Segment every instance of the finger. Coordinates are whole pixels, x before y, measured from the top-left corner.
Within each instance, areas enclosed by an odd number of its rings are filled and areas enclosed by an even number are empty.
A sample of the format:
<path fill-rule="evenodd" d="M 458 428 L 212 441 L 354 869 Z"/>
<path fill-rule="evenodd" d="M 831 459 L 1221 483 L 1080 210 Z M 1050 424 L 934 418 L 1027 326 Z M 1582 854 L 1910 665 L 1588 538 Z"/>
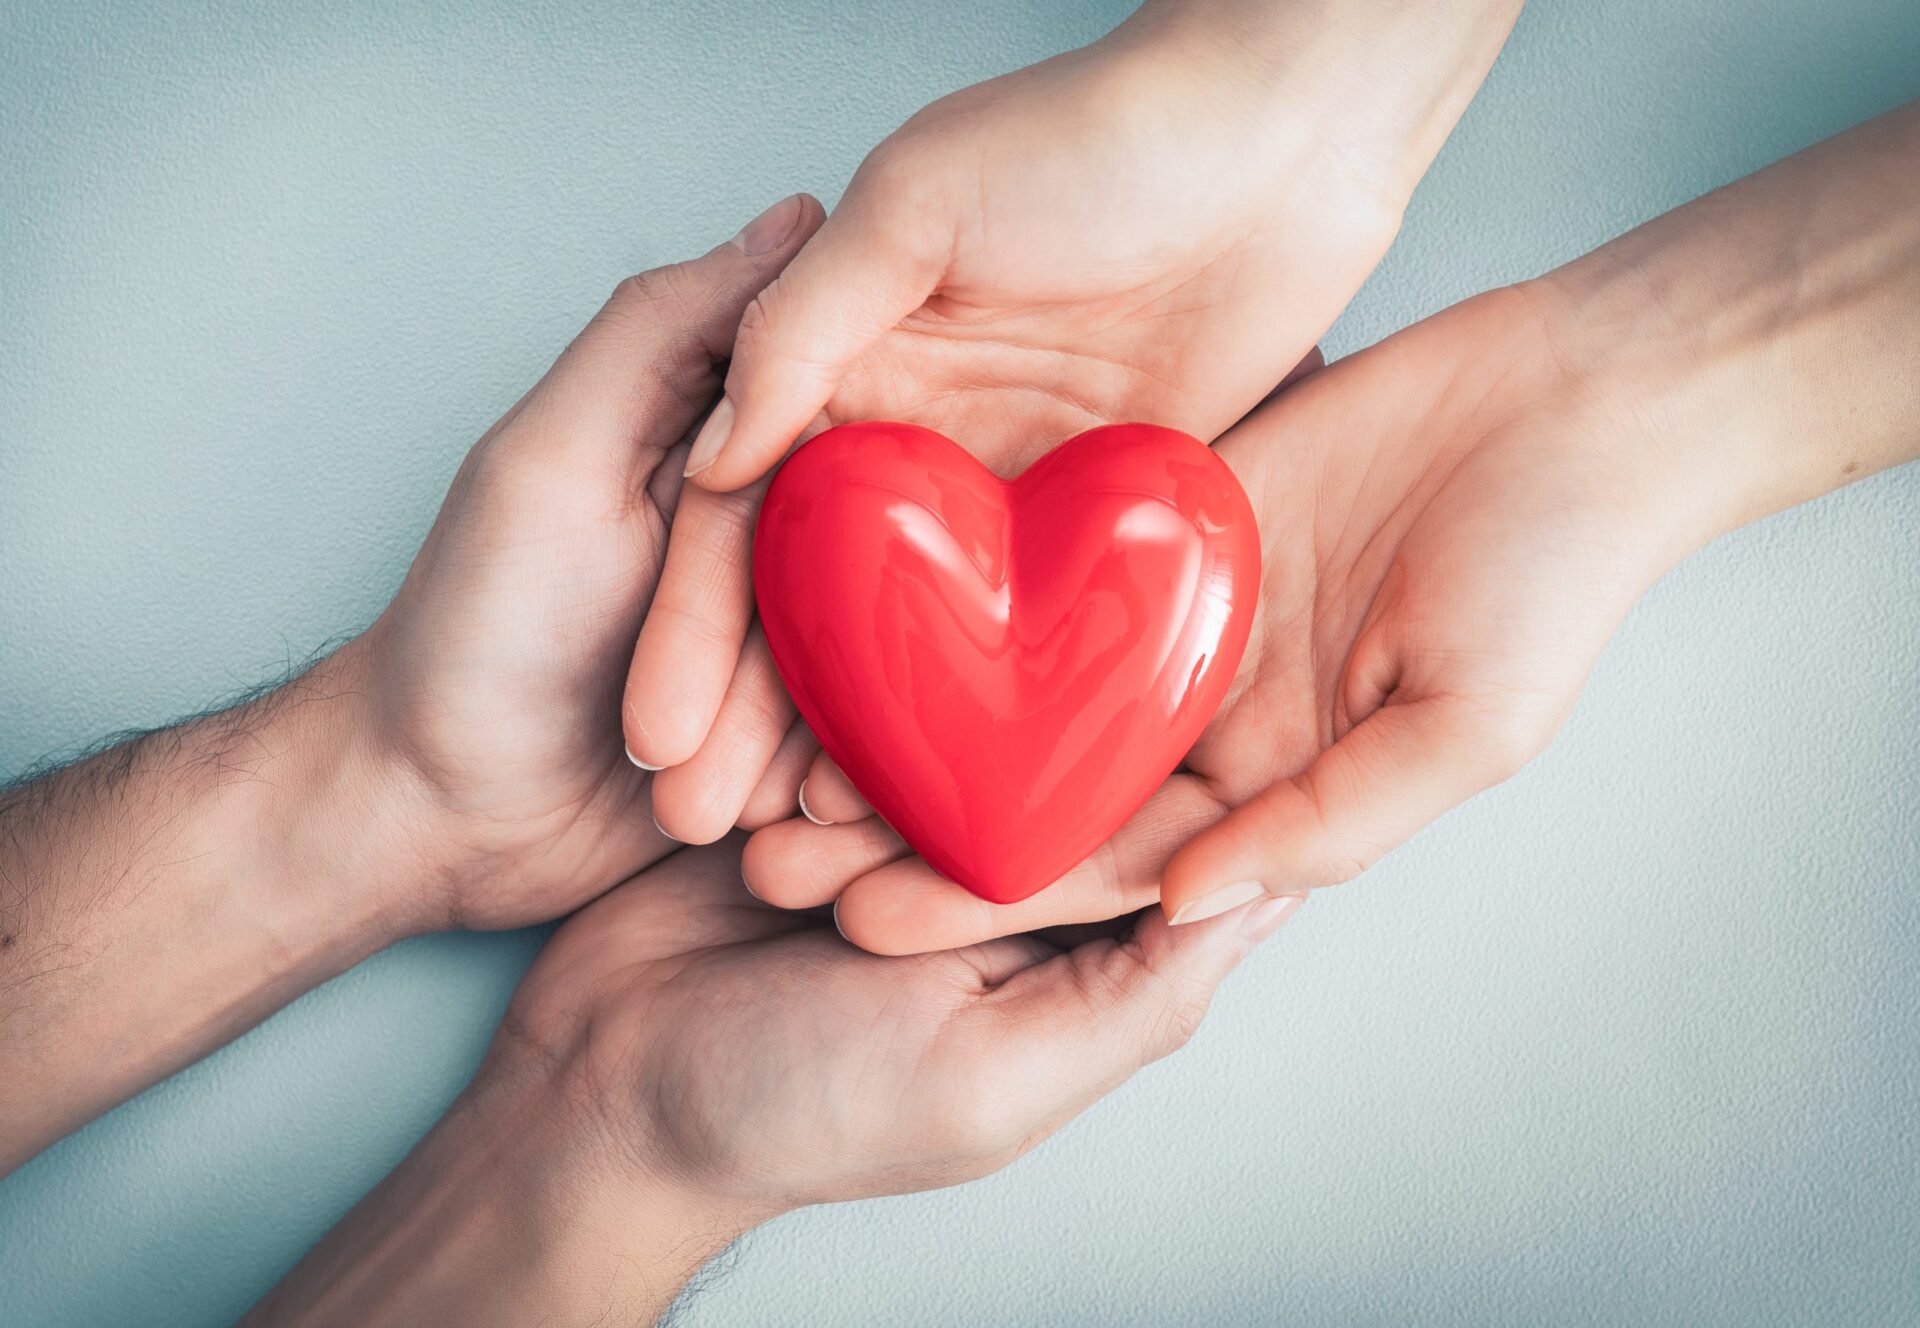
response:
<path fill-rule="evenodd" d="M 1098 940 L 1016 972 L 963 1016 L 992 1047 L 985 1072 L 956 1080 L 954 1111 L 977 1122 L 984 1142 L 993 1143 L 995 1128 L 1004 1132 L 998 1142 L 1016 1155 L 1151 1062 L 1180 1048 L 1200 1026 L 1219 983 L 1248 952 L 1296 914 L 1304 901 L 1298 896 L 1249 906 L 1194 927 L 1170 929 L 1158 913 L 1149 914 L 1129 940 Z"/>
<path fill-rule="evenodd" d="M 737 238 L 698 258 L 626 278 L 538 384 L 514 410 L 519 417 L 537 414 L 546 428 L 514 432 L 516 437 L 541 439 L 560 449 L 596 450 L 626 457 L 634 446 L 662 453 L 682 437 L 711 400 L 719 363 L 726 357 L 747 306 L 817 229 L 824 213 L 816 200 L 799 194 L 768 209 L 783 231 L 775 242 L 750 255 Z"/>
<path fill-rule="evenodd" d="M 828 402 L 845 371 L 876 339 L 899 323 L 935 290 L 950 243 L 948 228 L 937 214 L 909 198 L 917 184 L 911 171 L 888 166 L 888 158 L 877 152 L 864 163 L 835 212 L 786 272 L 756 298 L 742 320 L 722 400 L 695 443 L 686 471 L 701 485 L 719 491 L 736 489 L 761 477 L 783 456 Z"/>
<path fill-rule="evenodd" d="M 685 762 L 700 750 L 725 699 L 734 665 L 740 655 L 753 614 L 750 552 L 754 520 L 765 484 L 723 495 L 690 486 L 680 496 L 660 582 L 637 640 L 624 696 L 623 723 L 629 756 L 643 768 L 658 770 Z"/>
<path fill-rule="evenodd" d="M 806 818 L 818 825 L 829 825 L 857 821 L 873 815 L 872 808 L 830 757 L 823 751 L 816 756 L 798 793 L 799 808 Z"/>
<path fill-rule="evenodd" d="M 688 761 L 658 773 L 654 780 L 653 806 L 658 828 L 684 843 L 705 844 L 719 839 L 731 830 L 784 738 L 795 714 L 792 702 L 779 679 L 763 633 L 754 627 L 734 667 L 726 696 L 706 740 Z"/>
<path fill-rule="evenodd" d="M 824 828 L 798 817 L 756 831 L 747 843 L 742 870 L 749 890 L 763 900 L 785 908 L 809 908 L 831 903 L 849 882 L 910 853 L 903 840 L 875 816 L 862 821 Z"/>
<path fill-rule="evenodd" d="M 792 817 L 798 809 L 798 794 L 812 760 L 819 750 L 817 742 L 803 721 L 795 720 L 789 727 L 788 731 L 742 810 L 737 823 L 743 830 L 757 830 Z"/>
<path fill-rule="evenodd" d="M 977 975 L 984 990 L 999 987 L 1019 973 L 1038 964 L 1053 960 L 1063 953 L 1065 947 L 1043 938 L 1031 936 L 1009 936 L 955 951 L 955 957 L 968 964 Z"/>
<path fill-rule="evenodd" d="M 1511 714 L 1448 697 L 1385 705 L 1320 754 L 1301 775 L 1272 785 L 1184 847 L 1166 867 L 1162 905 L 1176 922 L 1188 924 L 1259 897 L 1288 894 L 1352 879 L 1440 814 L 1512 773 L 1542 745 L 1543 735 Z"/>
<path fill-rule="evenodd" d="M 802 914 L 767 908 L 739 888 L 740 842 L 730 839 L 711 845 L 682 850 L 587 905 L 563 925 L 556 941 L 576 960 L 592 952 L 609 956 L 608 962 L 622 965 L 684 953 L 700 948 L 819 927 L 821 923 Z"/>
<path fill-rule="evenodd" d="M 1167 782 L 1102 848 L 1043 890 L 1012 904 L 992 904 L 938 875 L 919 857 L 899 859 L 869 871 L 844 886 L 836 910 L 836 920 L 846 938 L 876 954 L 901 955 L 957 948 L 995 937 L 1048 927 L 1105 920 L 1148 907 L 1159 899 L 1161 870 L 1181 844 L 1224 814 L 1225 809 L 1196 778 L 1179 774 Z"/>

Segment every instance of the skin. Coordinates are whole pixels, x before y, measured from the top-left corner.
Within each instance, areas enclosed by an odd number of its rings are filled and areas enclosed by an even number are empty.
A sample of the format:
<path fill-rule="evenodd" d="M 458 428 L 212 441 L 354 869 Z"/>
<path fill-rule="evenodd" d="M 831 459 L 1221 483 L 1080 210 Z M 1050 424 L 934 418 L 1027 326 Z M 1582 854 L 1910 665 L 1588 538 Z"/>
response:
<path fill-rule="evenodd" d="M 624 283 L 546 376 L 473 448 L 399 594 L 371 629 L 302 676 L 248 704 L 118 746 L 57 773 L 0 793 L 0 1173 L 129 1095 L 204 1055 L 298 994 L 398 939 L 447 927 L 515 927 L 564 915 L 675 848 L 649 818 L 650 782 L 617 748 L 618 705 L 627 656 L 661 565 L 688 432 L 719 387 L 719 368 L 746 305 L 820 222 L 818 204 L 788 199 L 755 255 L 738 242 Z M 743 774 L 749 794 L 765 763 Z"/>
<path fill-rule="evenodd" d="M 806 740 L 788 736 L 793 717 L 753 620 L 748 546 L 766 475 L 796 439 L 829 425 L 870 418 L 901 419 L 945 432 L 1002 475 L 1015 474 L 1060 440 L 1098 424 L 1143 419 L 1212 439 L 1259 401 L 1332 322 L 1390 244 L 1411 191 L 1485 74 L 1520 8 L 1516 0 L 1468 0 L 1443 7 L 1370 0 L 1326 12 L 1246 0 L 1151 3 L 1101 42 L 934 102 L 873 151 L 821 232 L 746 312 L 722 400 L 696 442 L 657 603 L 636 644 L 623 717 L 628 748 L 648 768 L 675 767 L 658 785 L 656 808 L 663 828 L 690 843 L 715 840 L 737 821 L 737 791 L 717 788 L 710 746 L 748 760 Z"/>
<path fill-rule="evenodd" d="M 249 1316 L 252 1323 L 494 1323 L 651 1321 L 706 1259 L 757 1222 L 807 1204 L 955 1184 L 1003 1166 L 1193 1031 L 1226 971 L 1300 907 L 1299 896 L 1252 905 L 1206 929 L 1173 932 L 1157 914 L 1061 942 L 1024 936 L 902 961 L 871 956 L 837 935 L 829 919 L 760 905 L 740 886 L 739 843 L 677 854 L 646 815 L 651 781 L 611 745 L 627 647 L 657 570 L 690 427 L 718 387 L 717 370 L 745 304 L 820 222 L 818 205 L 790 198 L 704 258 L 627 281 L 552 369 L 472 451 L 400 593 L 372 630 L 305 674 L 247 704 L 129 742 L 0 796 L 0 1170 L 10 1168 L 99 1112 L 213 1049 L 302 992 L 394 940 L 444 926 L 516 926 L 576 910 L 525 978 L 478 1077 L 440 1126 Z"/>
<path fill-rule="evenodd" d="M 1225 972 L 1299 908 L 1299 899 L 1270 901 L 1200 928 L 1171 929 L 1155 914 L 1119 939 L 1095 939 L 1068 950 L 1028 936 L 907 959 L 878 958 L 846 944 L 826 919 L 762 906 L 740 891 L 737 842 L 680 853 L 588 907 L 559 930 L 522 983 L 479 1076 L 446 1118 L 246 1319 L 249 1324 L 653 1322 L 700 1264 L 753 1225 L 800 1206 L 952 1185 L 989 1173 L 1020 1156 L 1097 1098 L 1189 1037 Z"/>
<path fill-rule="evenodd" d="M 1018 905 L 990 906 L 936 876 L 876 819 L 823 757 L 806 781 L 813 820 L 795 818 L 754 835 L 745 861 L 757 895 L 793 907 L 834 904 L 845 934 L 879 953 L 908 953 L 1137 909 L 1156 899 L 1180 923 L 1256 898 L 1348 881 L 1442 812 L 1516 771 L 1552 740 L 1624 612 L 1677 561 L 1728 530 L 1920 454 L 1920 315 L 1920 107 L 1908 106 L 1678 210 L 1539 280 L 1477 297 L 1296 383 L 1219 442 L 1260 513 L 1266 571 L 1255 634 L 1227 703 L 1177 775 L 1098 853 L 1056 884 Z"/>

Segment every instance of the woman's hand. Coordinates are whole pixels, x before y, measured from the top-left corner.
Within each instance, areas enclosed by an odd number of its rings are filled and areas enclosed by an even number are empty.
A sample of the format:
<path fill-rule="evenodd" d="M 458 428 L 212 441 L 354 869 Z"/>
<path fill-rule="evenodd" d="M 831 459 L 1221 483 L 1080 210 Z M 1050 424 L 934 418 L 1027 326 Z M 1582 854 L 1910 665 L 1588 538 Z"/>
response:
<path fill-rule="evenodd" d="M 844 942 L 824 916 L 781 912 L 740 890 L 737 844 L 683 852 L 588 907 L 558 931 L 525 978 L 476 1082 L 442 1124 L 256 1311 L 251 1323 L 527 1322 L 538 1316 L 650 1323 L 697 1266 L 750 1226 L 801 1205 L 953 1185 L 1003 1167 L 1150 1061 L 1173 1051 L 1199 1024 L 1215 987 L 1240 957 L 1294 913 L 1300 899 L 1266 901 L 1201 927 L 1170 930 L 1157 915 L 1069 951 L 1030 936 L 904 959 L 877 958 Z"/>
<path fill-rule="evenodd" d="M 848 420 L 891 417 L 944 431 L 1001 474 L 1015 473 L 1069 435 L 1114 420 L 1149 420 L 1211 439 L 1256 403 L 1331 323 L 1391 242 L 1410 191 L 1496 52 L 1518 4 L 1497 2 L 1436 20 L 1391 5 L 1344 6 L 1336 20 L 1283 6 L 1191 0 L 1150 6 L 1104 41 L 935 102 L 872 152 L 820 234 L 746 312 L 722 401 L 697 437 L 657 606 L 642 631 L 628 687 L 625 736 L 638 762 L 678 767 L 711 743 L 724 750 L 771 751 L 791 720 L 752 618 L 748 544 L 764 476 L 799 436 Z M 740 810 L 708 778 L 662 779 L 656 811 L 665 829 L 692 842 L 722 835 Z M 1392 60 L 1400 75 L 1374 79 Z"/>
<path fill-rule="evenodd" d="M 1368 351 L 1304 377 L 1217 444 L 1246 487 L 1261 522 L 1264 572 L 1253 635 L 1226 703 L 1178 772 L 1102 850 L 1050 888 L 1014 905 L 990 906 L 939 877 L 868 811 L 823 755 L 804 788 L 811 819 L 793 819 L 756 833 L 747 852 L 747 882 L 758 896 L 790 908 L 838 902 L 839 924 L 852 940 L 881 952 L 906 953 L 1145 907 L 1160 897 L 1164 871 L 1169 908 L 1205 912 L 1217 886 L 1246 903 L 1270 880 L 1301 889 L 1347 879 L 1441 810 L 1517 769 L 1557 727 L 1614 624 L 1656 572 L 1614 440 L 1558 411 L 1555 368 L 1531 294 L 1508 290 L 1471 301 Z M 1189 852 L 1213 858 L 1181 881 L 1175 850 L 1199 834 Z M 1488 366 L 1500 365 L 1498 391 L 1486 391 Z"/>
<path fill-rule="evenodd" d="M 1220 442 L 1261 516 L 1265 572 L 1259 617 L 1233 693 L 1184 767 L 1101 851 L 1051 888 L 1013 906 L 990 906 L 936 876 L 873 817 L 825 826 L 796 818 L 756 833 L 746 855 L 747 880 L 760 897 L 795 908 L 835 901 L 845 934 L 879 952 L 910 952 L 1140 908 L 1160 895 L 1176 922 L 1202 918 L 1250 899 L 1348 880 L 1446 809 L 1514 772 L 1552 739 L 1621 616 L 1677 560 L 1728 529 L 1920 453 L 1920 401 L 1910 367 L 1920 356 L 1919 107 L 1875 121 L 1648 225 L 1545 279 L 1468 301 L 1297 383 Z M 804 785 L 805 806 L 819 820 L 862 818 L 866 808 L 822 757 Z"/>

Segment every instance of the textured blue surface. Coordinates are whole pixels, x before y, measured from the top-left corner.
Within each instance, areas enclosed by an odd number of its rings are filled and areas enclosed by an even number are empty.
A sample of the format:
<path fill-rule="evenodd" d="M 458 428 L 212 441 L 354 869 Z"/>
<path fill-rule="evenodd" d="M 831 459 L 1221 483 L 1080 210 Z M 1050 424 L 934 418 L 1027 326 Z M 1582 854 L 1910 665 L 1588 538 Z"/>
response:
<path fill-rule="evenodd" d="M 1725 541 L 1669 578 L 1629 620 L 1563 738 L 1539 764 L 1398 852 L 1363 885 L 1323 898 L 1228 986 L 1202 1036 L 1006 1174 L 960 1191 L 802 1213 L 764 1230 L 688 1309 L 687 1323 L 1901 1324 L 1920 1321 L 1920 473 L 1879 479 Z M 933 95 L 1092 37 L 1124 12 L 1122 3 L 450 4 L 283 6 L 12 0 L 0 8 L 0 775 L 110 729 L 189 711 L 370 620 L 396 584 L 463 450 L 537 374 L 620 275 L 705 248 L 794 187 L 834 196 L 867 146 Z M 537 936 L 437 937 L 388 952 L 0 1182 L 0 1324 L 213 1324 L 234 1317 L 413 1142 L 460 1087 Z M 1419 197 L 1401 241 L 1331 340 L 1345 352 L 1473 290 L 1550 266 L 1646 217 L 1920 93 L 1920 8 L 1910 0 L 1538 0 Z"/>

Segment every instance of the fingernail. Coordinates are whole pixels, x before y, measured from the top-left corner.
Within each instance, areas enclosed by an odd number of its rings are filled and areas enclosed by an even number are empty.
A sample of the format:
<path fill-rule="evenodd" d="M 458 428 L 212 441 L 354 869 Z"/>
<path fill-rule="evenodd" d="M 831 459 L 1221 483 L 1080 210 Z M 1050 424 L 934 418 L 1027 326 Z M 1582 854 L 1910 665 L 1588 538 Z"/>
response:
<path fill-rule="evenodd" d="M 1181 925 L 1200 921 L 1214 917 L 1267 895 L 1265 887 L 1258 881 L 1242 881 L 1216 888 L 1188 902 L 1169 918 L 1169 925 Z"/>
<path fill-rule="evenodd" d="M 697 436 L 688 456 L 683 476 L 690 479 L 710 467 L 720 453 L 731 431 L 735 417 L 735 408 L 729 397 L 723 396 L 711 413 Z"/>
<path fill-rule="evenodd" d="M 835 928 L 842 940 L 852 944 L 840 922 L 839 914 L 840 900 L 836 899 L 832 908 L 832 918 Z"/>
<path fill-rule="evenodd" d="M 759 256 L 778 248 L 792 235 L 802 216 L 802 195 L 795 194 L 776 202 L 751 221 L 729 242 L 749 256 Z"/>
<path fill-rule="evenodd" d="M 1242 934 L 1250 944 L 1256 945 L 1265 940 L 1295 916 L 1307 900 L 1305 894 L 1292 894 L 1255 903 L 1250 906 L 1240 928 Z"/>
<path fill-rule="evenodd" d="M 664 767 L 650 765 L 636 756 L 629 746 L 624 748 L 627 757 L 632 764 L 644 771 L 657 772 Z"/>
<path fill-rule="evenodd" d="M 657 816 L 651 817 L 656 829 L 662 836 L 673 842 L 678 843 L 682 842 L 662 827 L 658 821 Z"/>
<path fill-rule="evenodd" d="M 806 783 L 804 779 L 798 790 L 798 800 L 799 808 L 809 821 L 819 826 L 828 826 L 835 823 L 819 816 L 810 809 L 806 797 Z"/>

